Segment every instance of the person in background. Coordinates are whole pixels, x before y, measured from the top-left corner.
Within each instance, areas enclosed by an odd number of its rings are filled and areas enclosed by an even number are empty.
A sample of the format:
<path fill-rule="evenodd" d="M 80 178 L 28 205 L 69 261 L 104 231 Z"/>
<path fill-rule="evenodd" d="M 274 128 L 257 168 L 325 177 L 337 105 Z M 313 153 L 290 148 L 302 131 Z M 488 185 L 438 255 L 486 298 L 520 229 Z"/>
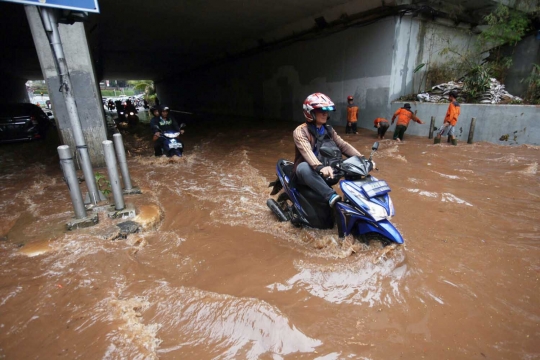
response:
<path fill-rule="evenodd" d="M 384 139 L 384 136 L 389 127 L 390 124 L 389 124 L 388 120 L 379 117 L 374 120 L 374 127 L 376 127 L 378 132 L 378 139 Z"/>
<path fill-rule="evenodd" d="M 334 179 L 333 167 L 329 166 L 324 166 L 321 161 L 322 155 L 319 150 L 324 146 L 330 147 L 347 156 L 361 156 L 361 154 L 352 146 L 338 136 L 336 132 L 331 126 L 326 124 L 329 118 L 329 111 L 335 111 L 335 105 L 329 97 L 321 93 L 315 93 L 308 96 L 303 104 L 303 111 L 306 122 L 298 126 L 293 133 L 293 138 L 295 146 L 295 157 L 293 170 L 295 181 L 310 188 L 316 193 L 327 201 L 331 208 L 342 198 L 327 183 L 323 178 Z"/>
<path fill-rule="evenodd" d="M 460 112 L 460 105 L 457 101 L 457 94 L 454 90 L 449 93 L 449 99 L 450 103 L 445 117 L 443 125 L 439 131 L 436 137 L 437 141 L 435 142 L 439 143 L 441 136 L 449 135 L 452 141 L 452 144 L 456 145 L 455 138 L 455 133 L 454 128 L 457 123 Z"/>
<path fill-rule="evenodd" d="M 359 109 L 353 102 L 353 96 L 348 96 L 347 99 L 348 104 L 347 107 L 347 119 L 346 134 L 358 134 L 357 129 L 358 113 Z"/>
<path fill-rule="evenodd" d="M 411 106 L 409 103 L 405 103 L 403 107 L 397 110 L 394 114 L 392 118 L 392 123 L 393 125 L 395 120 L 397 116 L 397 124 L 393 136 L 393 140 L 397 140 L 399 142 L 403 140 L 404 133 L 405 133 L 408 127 L 410 120 L 412 120 L 420 124 L 424 124 L 424 122 L 417 117 L 411 110 Z"/>

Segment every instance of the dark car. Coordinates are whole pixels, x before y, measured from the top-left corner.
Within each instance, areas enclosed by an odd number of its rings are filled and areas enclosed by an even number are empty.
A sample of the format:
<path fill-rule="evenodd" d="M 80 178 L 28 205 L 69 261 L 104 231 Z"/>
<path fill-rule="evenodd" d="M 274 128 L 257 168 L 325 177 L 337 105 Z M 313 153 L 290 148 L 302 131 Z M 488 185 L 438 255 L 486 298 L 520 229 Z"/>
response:
<path fill-rule="evenodd" d="M 29 140 L 44 138 L 51 124 L 49 117 L 45 114 L 39 106 L 29 103 L 16 103 L 10 104 L 0 105 L 0 142 L 9 142 Z"/>

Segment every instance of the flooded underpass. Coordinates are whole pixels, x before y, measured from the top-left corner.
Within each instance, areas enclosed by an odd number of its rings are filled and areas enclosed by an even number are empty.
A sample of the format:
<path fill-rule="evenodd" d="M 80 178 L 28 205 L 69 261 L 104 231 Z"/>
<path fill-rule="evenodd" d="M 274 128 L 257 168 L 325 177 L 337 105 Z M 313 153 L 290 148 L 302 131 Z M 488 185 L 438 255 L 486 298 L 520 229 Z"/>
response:
<path fill-rule="evenodd" d="M 73 211 L 58 163 L 55 144 L 35 143 L 0 146 L 0 214 L 2 221 L 0 228 L 0 358 L 15 359 L 41 358 L 172 359 L 184 358 L 203 359 L 390 359 L 540 359 L 540 234 L 540 190 L 538 170 L 540 146 L 503 146 L 484 144 L 433 145 L 432 140 L 409 136 L 401 143 L 383 139 L 375 158 L 379 170 L 375 175 L 389 183 L 396 212 L 393 222 L 405 238 L 405 245 L 391 249 L 339 240 L 336 230 L 297 229 L 289 223 L 279 223 L 266 205 L 278 158 L 293 158 L 292 123 L 271 124 L 256 122 L 188 125 L 185 136 L 186 156 L 176 161 L 153 157 L 147 134 L 124 135 L 132 180 L 144 193 L 124 198 L 136 207 L 151 206 L 160 214 L 159 223 L 143 232 L 113 241 L 102 236 L 113 222 L 102 216 L 96 227 L 68 232 L 63 230 Z M 358 135 L 341 135 L 364 154 L 369 152 L 376 136 L 366 129 Z"/>

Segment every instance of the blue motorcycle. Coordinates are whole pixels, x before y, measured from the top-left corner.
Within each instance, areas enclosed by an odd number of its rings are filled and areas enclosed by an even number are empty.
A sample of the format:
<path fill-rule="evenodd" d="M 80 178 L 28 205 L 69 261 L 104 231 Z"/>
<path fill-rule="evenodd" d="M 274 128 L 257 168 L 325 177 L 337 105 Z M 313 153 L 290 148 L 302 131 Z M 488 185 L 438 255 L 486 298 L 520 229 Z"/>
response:
<path fill-rule="evenodd" d="M 332 166 L 334 170 L 334 179 L 327 181 L 330 186 L 336 183 L 341 177 L 345 179 L 339 184 L 344 196 L 343 200 L 335 204 L 333 210 L 326 201 L 308 187 L 300 184 L 296 184 L 293 177 L 293 163 L 281 158 L 277 163 L 277 179 L 268 185 L 273 188 L 271 195 L 276 195 L 283 189 L 277 200 L 267 199 L 267 205 L 277 217 L 279 221 L 289 221 L 296 226 L 304 226 L 320 229 L 332 229 L 336 222 L 340 239 L 351 234 L 365 242 L 374 235 L 386 246 L 392 243 L 403 244 L 402 236 L 389 220 L 396 214 L 389 194 L 391 190 L 387 183 L 369 174 L 373 167 L 372 156 L 379 146 L 379 142 L 375 142 L 369 158 L 355 156 L 345 160 L 341 160 L 341 153 L 323 147 L 319 150 L 324 157 L 324 165 Z"/>

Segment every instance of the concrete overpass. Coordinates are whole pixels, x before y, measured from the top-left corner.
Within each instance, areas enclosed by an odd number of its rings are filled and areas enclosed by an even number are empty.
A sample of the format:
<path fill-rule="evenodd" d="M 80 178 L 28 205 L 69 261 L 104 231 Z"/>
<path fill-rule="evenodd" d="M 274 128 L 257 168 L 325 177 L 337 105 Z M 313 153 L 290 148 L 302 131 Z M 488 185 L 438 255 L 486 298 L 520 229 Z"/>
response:
<path fill-rule="evenodd" d="M 419 63 L 435 64 L 450 60 L 440 56 L 439 52 L 449 42 L 463 50 L 470 46 L 478 23 L 498 2 L 490 0 L 476 0 L 448 2 L 407 0 L 300 0 L 220 1 L 210 0 L 194 2 L 165 0 L 157 2 L 100 0 L 100 14 L 91 14 L 87 22 L 60 26 L 72 52 L 80 56 L 87 38 L 90 52 L 84 61 L 72 60 L 74 74 L 83 73 L 77 86 L 89 107 L 95 107 L 99 97 L 98 92 L 89 89 L 87 74 L 95 74 L 94 79 L 151 79 L 155 81 L 160 99 L 171 106 L 192 111 L 303 121 L 299 105 L 310 92 L 318 91 L 327 92 L 342 109 L 347 95 L 355 95 L 361 109 L 362 124 L 378 116 L 389 116 L 391 101 L 402 95 L 416 91 L 424 73 L 413 71 Z M 47 43 L 38 44 L 37 53 L 23 5 L 0 1 L 0 47 L 4 50 L 0 60 L 0 75 L 9 91 L 0 93 L 1 101 L 13 101 L 23 95 L 22 81 L 47 77 L 51 91 L 57 85 L 47 69 L 52 67 L 41 57 L 41 66 L 37 55 L 46 52 Z M 83 109 L 83 118 L 90 123 L 88 129 L 100 127 L 96 112 Z M 57 109 L 61 129 L 66 128 L 65 138 L 69 138 L 69 130 L 63 118 L 61 109 Z M 339 110 L 333 117 L 334 122 L 341 123 L 344 115 Z M 100 130 L 94 136 L 97 142 L 104 133 Z"/>

